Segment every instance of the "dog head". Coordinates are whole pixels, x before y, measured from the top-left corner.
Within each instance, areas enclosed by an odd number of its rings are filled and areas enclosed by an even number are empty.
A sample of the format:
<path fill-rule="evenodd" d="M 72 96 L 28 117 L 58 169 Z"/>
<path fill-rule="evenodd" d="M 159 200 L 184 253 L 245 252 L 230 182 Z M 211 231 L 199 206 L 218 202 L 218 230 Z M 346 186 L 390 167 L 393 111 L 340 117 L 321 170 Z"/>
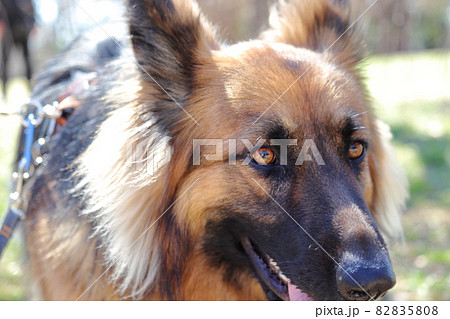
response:
<path fill-rule="evenodd" d="M 124 144 L 138 143 L 147 147 L 141 158 L 148 159 L 171 153 L 171 159 L 163 161 L 150 179 L 125 168 L 124 155 L 95 170 L 89 168 L 89 156 L 83 161 L 95 180 L 104 180 L 113 170 L 117 180 L 101 188 L 104 192 L 92 198 L 97 202 L 117 201 L 106 222 L 114 225 L 114 236 L 120 236 L 124 244 L 133 242 L 144 228 L 157 220 L 156 226 L 146 233 L 139 251 L 127 252 L 121 267 L 116 265 L 116 277 L 122 279 L 122 290 L 135 295 L 144 294 L 152 287 L 159 291 L 170 291 L 169 298 L 214 299 L 368 300 L 380 297 L 395 284 L 395 278 L 382 233 L 393 238 L 400 231 L 399 214 L 406 195 L 404 179 L 398 170 L 385 130 L 372 113 L 357 67 L 362 58 L 361 43 L 353 32 L 344 2 L 293 0 L 280 4 L 271 15 L 271 27 L 257 40 L 224 47 L 219 44 L 212 29 L 190 1 L 143 1 L 131 0 L 128 7 L 130 34 L 139 77 L 134 88 L 137 99 L 111 115 L 108 121 L 114 129 L 128 132 L 129 139 L 119 143 L 118 153 L 123 152 Z M 119 180 L 130 187 L 129 191 L 116 187 Z M 120 129 L 113 123 L 123 123 L 124 116 L 128 125 Z M 100 129 L 99 138 L 92 144 L 104 143 Z M 126 212 L 129 220 L 118 219 Z M 148 132 L 162 132 L 157 138 Z M 114 253 L 111 247 L 108 253 L 114 261 Z"/>

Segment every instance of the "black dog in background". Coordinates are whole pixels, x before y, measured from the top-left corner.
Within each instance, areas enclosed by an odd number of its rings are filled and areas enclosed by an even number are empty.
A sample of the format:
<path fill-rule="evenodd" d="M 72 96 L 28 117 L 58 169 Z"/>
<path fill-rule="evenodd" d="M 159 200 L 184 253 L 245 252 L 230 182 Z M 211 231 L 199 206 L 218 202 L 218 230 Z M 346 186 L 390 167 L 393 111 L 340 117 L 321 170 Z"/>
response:
<path fill-rule="evenodd" d="M 6 95 L 6 87 L 8 79 L 8 64 L 11 51 L 14 46 L 19 47 L 23 53 L 26 70 L 26 76 L 29 82 L 32 76 L 32 69 L 28 44 L 28 41 L 35 22 L 34 11 L 32 0 L 1 0 L 0 7 L 0 24 L 1 54 L 2 54 L 0 67 L 2 80 L 3 94 Z"/>

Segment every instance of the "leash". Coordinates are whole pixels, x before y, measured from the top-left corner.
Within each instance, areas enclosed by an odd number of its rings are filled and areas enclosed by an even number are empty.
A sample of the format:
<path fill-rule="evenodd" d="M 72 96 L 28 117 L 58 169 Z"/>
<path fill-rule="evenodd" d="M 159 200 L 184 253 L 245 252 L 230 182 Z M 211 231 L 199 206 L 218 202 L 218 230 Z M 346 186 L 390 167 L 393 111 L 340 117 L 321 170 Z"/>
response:
<path fill-rule="evenodd" d="M 23 197 L 23 188 L 24 184 L 33 174 L 36 167 L 43 162 L 43 155 L 41 152 L 42 146 L 48 141 L 49 135 L 53 133 L 56 119 L 62 116 L 62 112 L 57 107 L 56 103 L 43 106 L 37 100 L 29 100 L 20 107 L 19 111 L 9 112 L 0 112 L 0 115 L 7 116 L 22 116 L 21 124 L 24 128 L 24 145 L 22 153 L 16 169 L 12 174 L 12 179 L 15 185 L 14 191 L 10 193 L 8 205 L 6 213 L 0 229 L 0 257 L 12 234 L 19 221 L 26 216 L 23 209 L 25 201 Z M 35 134 L 36 129 L 41 125 L 48 128 L 45 133 Z"/>
<path fill-rule="evenodd" d="M 31 178 L 39 165 L 45 162 L 47 150 L 46 145 L 59 127 L 65 126 L 71 113 L 70 111 L 81 105 L 76 96 L 89 89 L 90 85 L 95 81 L 96 73 L 87 73 L 78 77 L 68 86 L 59 99 L 51 104 L 43 105 L 38 100 L 30 99 L 17 110 L 12 112 L 4 112 L 0 111 L 0 116 L 21 116 L 21 124 L 24 128 L 23 133 L 23 150 L 20 154 L 20 159 L 15 170 L 12 174 L 12 178 L 14 185 L 14 191 L 10 193 L 6 214 L 1 225 L 0 232 L 0 257 L 18 223 L 26 217 L 25 210 L 26 212 L 27 201 L 23 196 L 23 187 L 27 180 Z"/>

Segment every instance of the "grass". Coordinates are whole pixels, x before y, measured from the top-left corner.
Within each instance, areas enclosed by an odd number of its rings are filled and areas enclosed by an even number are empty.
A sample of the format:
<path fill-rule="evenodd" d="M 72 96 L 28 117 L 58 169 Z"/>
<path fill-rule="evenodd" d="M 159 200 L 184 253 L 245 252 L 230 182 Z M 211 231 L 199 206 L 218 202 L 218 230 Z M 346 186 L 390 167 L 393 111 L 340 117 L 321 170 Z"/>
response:
<path fill-rule="evenodd" d="M 0 300 L 22 300 L 26 299 L 25 281 L 22 265 L 23 247 L 20 240 L 20 230 L 15 232 L 4 252 L 0 260 Z M 0 217 L 5 212 L 8 201 L 9 185 L 11 173 L 11 169 L 14 158 L 18 131 L 20 124 L 19 118 L 3 117 L 0 116 Z M 28 92 L 24 79 L 15 79 L 10 82 L 8 96 L 11 97 L 6 104 L 9 105 L 20 105 L 27 96 Z M 11 111 L 12 107 L 0 103 L 0 108 L 2 111 L 6 109 Z"/>
<path fill-rule="evenodd" d="M 436 51 L 411 54 L 401 54 L 389 56 L 378 56 L 371 58 L 366 68 L 367 83 L 373 97 L 377 115 L 391 126 L 393 132 L 397 155 L 409 178 L 411 189 L 411 196 L 403 221 L 405 232 L 405 243 L 392 246 L 391 255 L 397 277 L 397 286 L 387 295 L 390 300 L 450 300 L 450 132 L 450 53 Z M 12 300 L 26 298 L 24 275 L 19 262 L 22 248 L 17 238 L 11 242 L 0 263 L 0 300 Z M 0 212 L 4 210 L 7 197 L 7 182 L 9 177 L 17 124 L 0 117 Z M 9 96 L 19 96 L 25 91 L 19 80 L 11 86 L 16 93 Z"/>
<path fill-rule="evenodd" d="M 408 54 L 373 57 L 367 69 L 366 74 L 378 116 L 391 126 L 398 158 L 409 178 L 411 196 L 403 221 L 405 232 L 405 243 L 396 245 L 390 251 L 397 277 L 397 284 L 389 295 L 389 299 L 402 300 L 450 300 L 450 131 L 450 53 L 436 51 L 417 54 Z"/>
<path fill-rule="evenodd" d="M 22 300 L 26 299 L 25 281 L 22 264 L 22 252 L 23 248 L 19 239 L 13 239 L 8 244 L 7 248 L 2 257 L 0 268 L 0 300 Z"/>

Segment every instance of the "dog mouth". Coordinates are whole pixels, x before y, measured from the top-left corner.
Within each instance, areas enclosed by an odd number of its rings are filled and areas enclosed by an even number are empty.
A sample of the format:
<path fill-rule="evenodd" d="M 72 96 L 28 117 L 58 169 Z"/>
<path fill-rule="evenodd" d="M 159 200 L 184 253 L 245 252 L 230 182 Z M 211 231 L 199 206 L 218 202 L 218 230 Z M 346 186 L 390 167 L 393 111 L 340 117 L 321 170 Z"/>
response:
<path fill-rule="evenodd" d="M 251 263 L 259 277 L 272 292 L 282 300 L 287 301 L 312 301 L 313 299 L 306 293 L 299 289 L 296 285 L 292 284 L 290 279 L 285 275 L 283 273 L 277 264 L 269 255 L 265 253 L 255 245 L 247 238 L 243 238 L 242 243 L 243 247 L 250 259 Z"/>

